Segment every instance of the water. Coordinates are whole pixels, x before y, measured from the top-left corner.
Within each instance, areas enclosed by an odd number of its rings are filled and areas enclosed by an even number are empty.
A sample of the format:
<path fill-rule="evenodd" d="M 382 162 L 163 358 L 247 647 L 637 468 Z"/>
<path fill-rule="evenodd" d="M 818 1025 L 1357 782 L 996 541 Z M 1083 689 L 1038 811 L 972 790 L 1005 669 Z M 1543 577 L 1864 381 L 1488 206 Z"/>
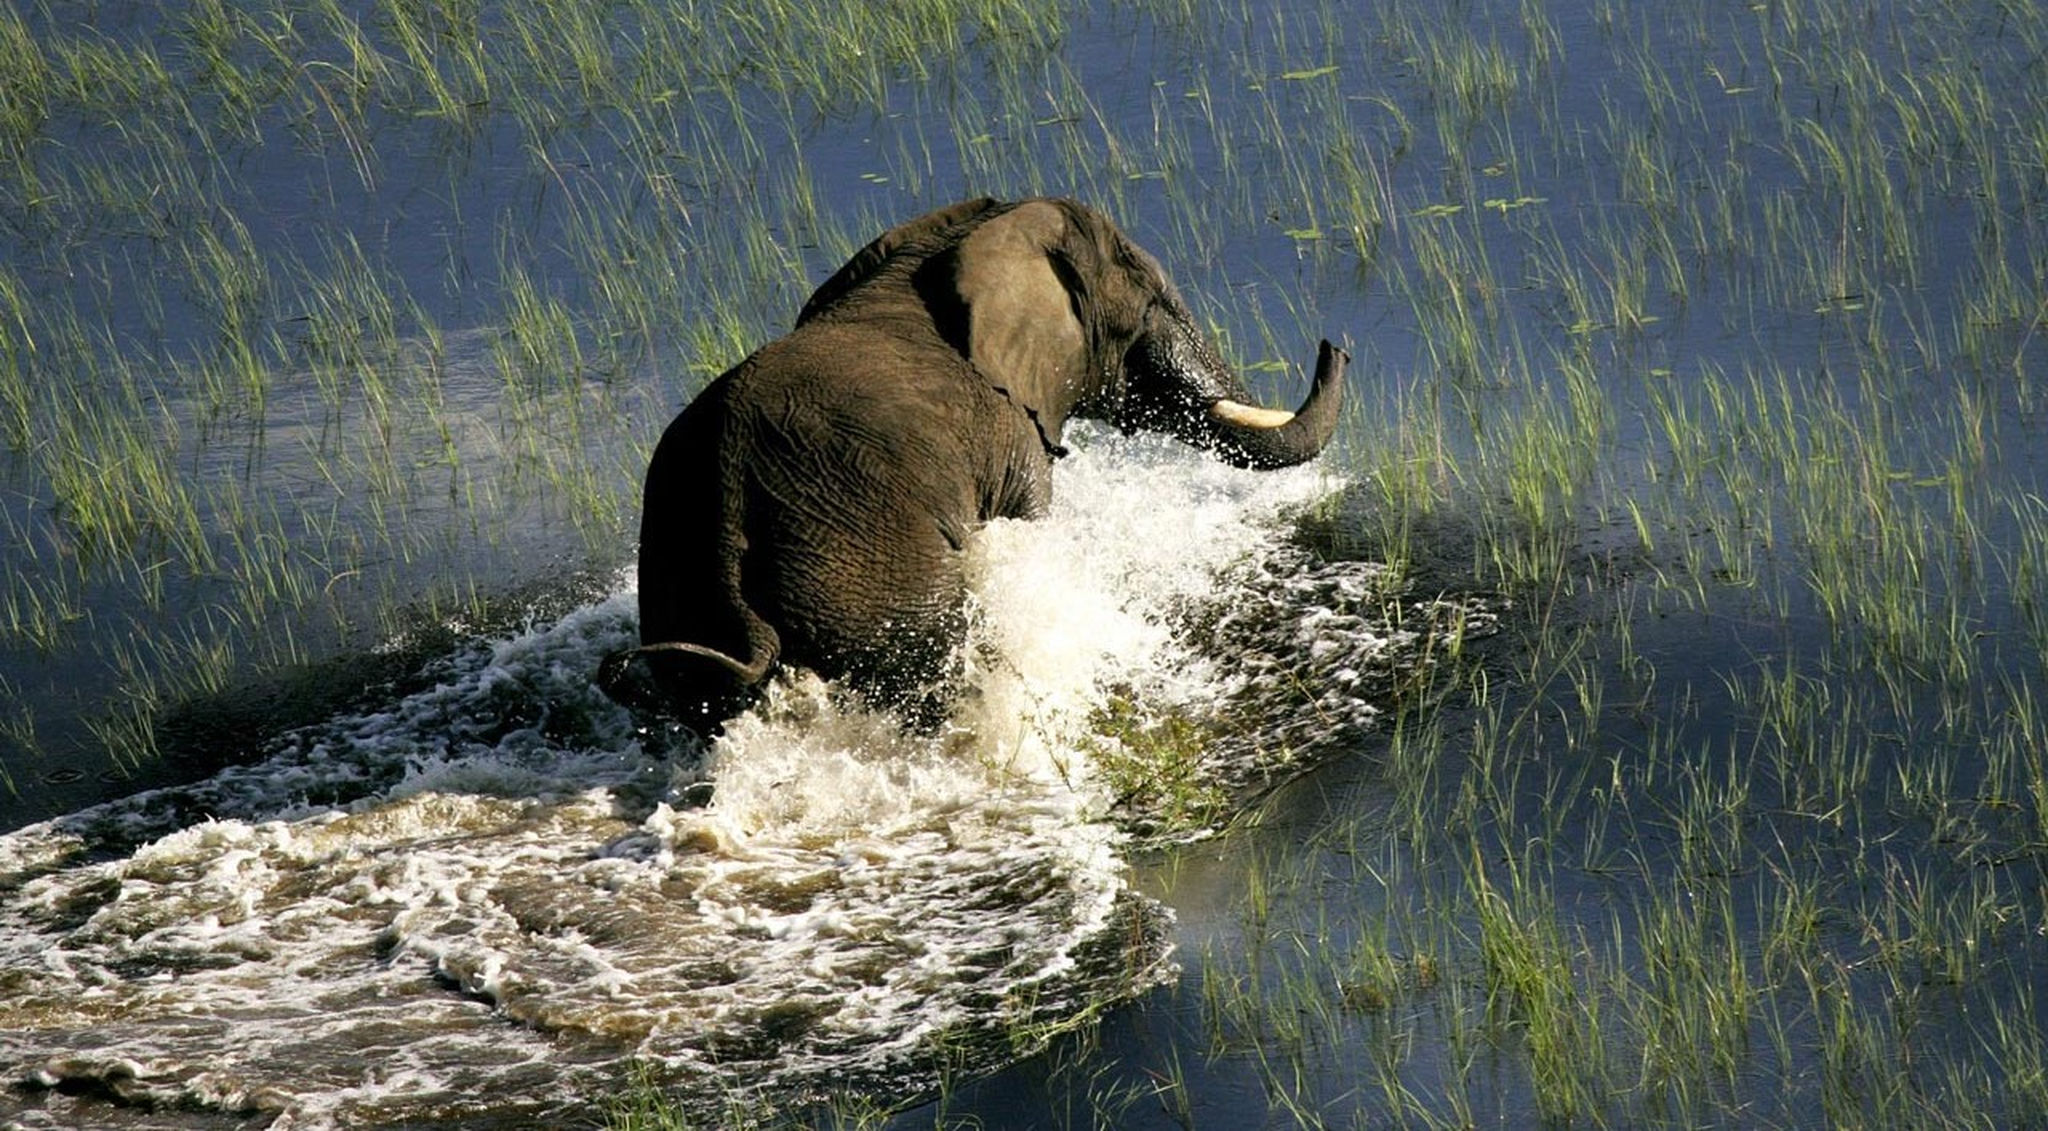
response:
<path fill-rule="evenodd" d="M 848 1088 L 909 1109 L 899 1126 L 1044 1112 L 1047 1124 L 2032 1125 L 2048 1113 L 2043 882 L 2048 445 L 2042 442 L 2043 14 L 2033 3 L 1559 3 L 984 6 L 920 21 L 913 5 L 774 6 L 276 3 L 211 8 L 55 1 L 10 14 L 70 86 L 14 64 L 0 126 L 0 627 L 0 977 L 7 1116 L 30 1125 L 503 1124 L 594 1118 L 601 1100 L 644 1078 L 706 1120 Z M 1248 477 L 1162 444 L 1082 433 L 1047 523 L 993 527 L 981 541 L 972 689 L 930 740 L 794 680 L 710 750 L 637 731 L 588 685 L 595 658 L 633 634 L 623 583 L 643 459 L 660 427 L 705 378 L 773 334 L 850 249 L 902 217 L 979 191 L 1071 193 L 1103 208 L 1160 259 L 1268 404 L 1295 399 L 1314 338 L 1349 339 L 1352 419 L 1322 469 Z M 156 90 L 141 58 L 94 73 L 92 53 L 144 43 L 178 80 Z"/>
<path fill-rule="evenodd" d="M 985 659 L 945 734 L 916 738 L 806 677 L 789 678 L 709 748 L 640 730 L 590 684 L 596 660 L 634 637 L 631 588 L 521 633 L 476 644 L 440 662 L 429 689 L 289 734 L 257 763 L 25 827 L 0 840 L 9 1031 L 0 1043 L 5 1074 L 31 1085 L 7 1102 L 23 1127 L 115 1118 L 96 1096 L 133 1106 L 286 1117 L 294 1125 L 483 1124 L 578 1118 L 638 1070 L 710 1107 L 758 1091 L 786 1097 L 935 1078 L 937 1055 L 1001 1058 L 1010 1031 L 1046 1025 L 1156 984 L 1173 970 L 1166 908 L 1131 889 L 1124 851 L 1132 822 L 1093 774 L 1085 742 L 1106 688 L 1207 719 L 1286 696 L 1256 635 L 1362 681 L 1421 653 L 1423 639 L 1325 608 L 1333 589 L 1374 607 L 1388 580 L 1364 565 L 1294 573 L 1290 517 L 1334 488 L 1316 469 L 1264 476 L 1234 471 L 1159 442 L 1084 435 L 1060 471 L 1055 514 L 1039 524 L 998 524 L 977 545 L 976 655 Z M 1245 747 L 1218 750 L 1218 777 L 1241 787 L 1263 772 Z M 1248 748 L 1292 732 L 1285 713 L 1243 735 Z"/>

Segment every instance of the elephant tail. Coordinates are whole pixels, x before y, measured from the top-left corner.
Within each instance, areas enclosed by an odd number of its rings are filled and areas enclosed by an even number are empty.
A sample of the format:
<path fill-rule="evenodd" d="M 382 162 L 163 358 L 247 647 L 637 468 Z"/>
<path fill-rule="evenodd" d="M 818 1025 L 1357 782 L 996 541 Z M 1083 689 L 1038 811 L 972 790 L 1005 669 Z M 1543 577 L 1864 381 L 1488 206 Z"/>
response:
<path fill-rule="evenodd" d="M 657 653 L 674 652 L 709 660 L 729 673 L 740 683 L 748 685 L 758 684 L 765 679 L 775 659 L 774 653 L 758 654 L 745 662 L 715 648 L 681 641 L 667 641 L 639 646 L 610 653 L 600 666 L 600 680 L 606 682 L 621 669 L 639 659 Z"/>
<path fill-rule="evenodd" d="M 599 664 L 597 684 L 613 700 L 627 707 L 670 716 L 705 731 L 746 709 L 759 697 L 760 687 L 776 663 L 781 643 L 772 626 L 747 610 L 748 655 L 742 659 L 715 648 L 683 641 L 654 642 L 612 652 Z"/>
<path fill-rule="evenodd" d="M 782 651 L 782 640 L 768 623 L 742 603 L 739 610 L 748 640 L 748 654 L 739 657 L 703 644 L 671 638 L 614 651 L 598 664 L 598 685 L 615 703 L 684 721 L 709 735 L 717 725 L 752 706 Z"/>
<path fill-rule="evenodd" d="M 609 654 L 600 664 L 596 682 L 607 695 L 629 708 L 672 717 L 706 731 L 752 705 L 783 651 L 781 637 L 750 603 L 742 577 L 748 549 L 747 511 L 757 493 L 750 482 L 743 435 L 735 437 L 737 409 L 730 403 L 737 379 L 730 373 L 709 385 L 669 426 L 656 447 L 647 470 L 639 561 L 641 644 Z"/>

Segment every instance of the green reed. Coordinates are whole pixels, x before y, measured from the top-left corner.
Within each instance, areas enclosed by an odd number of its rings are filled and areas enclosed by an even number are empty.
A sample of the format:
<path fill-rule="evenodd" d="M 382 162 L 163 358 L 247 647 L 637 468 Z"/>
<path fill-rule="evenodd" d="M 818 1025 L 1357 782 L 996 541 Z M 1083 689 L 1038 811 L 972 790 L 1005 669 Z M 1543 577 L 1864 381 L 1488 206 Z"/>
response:
<path fill-rule="evenodd" d="M 1104 1073 L 1075 1121 L 1107 1126 L 1131 1103 L 1204 1111 L 1194 1060 L 1247 1064 L 1278 1122 L 1477 1124 L 1510 1094 L 1556 1122 L 1689 1125 L 1820 1112 L 1845 1124 L 1960 1125 L 2039 1110 L 2048 1082 L 2033 985 L 2040 895 L 2008 880 L 2048 844 L 2044 712 L 2031 684 L 2048 649 L 2048 506 L 1999 477 L 2032 450 L 2044 307 L 2035 247 L 2048 116 L 2008 60 L 2043 44 L 2037 4 L 1873 13 L 1865 6 L 1594 5 L 1601 36 L 1567 39 L 1553 5 L 1383 6 L 1369 22 L 1184 2 L 1085 18 L 1135 21 L 1215 65 L 1163 72 L 1134 118 L 1055 48 L 1081 31 L 1077 8 L 985 0 L 842 6 L 280 1 L 184 8 L 165 47 L 0 18 L 0 174 L 28 251 L 0 268 L 0 439 L 29 468 L 35 507 L 5 510 L 18 557 L 0 597 L 8 647 L 52 653 L 113 632 L 110 591 L 145 609 L 173 603 L 171 577 L 211 579 L 203 613 L 101 655 L 119 690 L 82 725 L 126 765 L 148 756 L 160 707 L 358 634 L 400 633 L 412 618 L 476 618 L 536 526 L 587 559 L 619 561 L 646 447 L 687 393 L 781 328 L 807 287 L 886 223 L 969 190 L 1074 192 L 1131 218 L 1256 381 L 1361 304 L 1353 374 L 1390 394 L 1351 416 L 1345 443 L 1373 544 L 1411 558 L 1447 524 L 1474 532 L 1468 581 L 1508 589 L 1527 612 L 1507 670 L 1452 673 L 1367 746 L 1377 809 L 1335 813 L 1299 853 L 1245 853 L 1239 915 L 1248 941 L 1186 951 L 1203 1038 L 1157 1058 L 1150 1094 L 1077 1047 L 1069 1073 Z M 278 254 L 236 191 L 237 169 L 281 145 L 316 149 L 348 191 L 392 186 L 409 148 L 446 154 L 424 191 L 469 200 L 463 162 L 506 151 L 521 198 L 558 211 L 464 216 L 487 245 L 460 314 L 436 299 L 447 280 L 400 277 L 372 230 L 346 226 Z M 1754 663 L 1701 675 L 1672 624 L 1743 637 Z M 805 157 L 819 128 L 875 137 L 857 184 Z M 40 749 L 59 726 L 8 687 L 10 741 Z M 1564 118 L 1564 83 L 1597 70 L 1613 90 L 1597 112 Z M 1286 248 L 1300 274 L 1265 279 L 1231 261 L 1247 243 Z M 117 248 L 71 259 L 91 285 L 45 295 L 61 247 Z M 1200 740 L 1170 733 L 1126 767 L 1135 782 Z M 1175 802 L 1194 825 L 1217 819 L 1212 796 L 1190 788 Z M 614 1118 L 621 1125 L 687 1126 L 657 1104 Z M 198 345 L 161 357 L 146 343 L 190 324 Z M 850 1100 L 839 1125 L 884 1121 Z M 142 330 L 106 331 L 117 306 Z"/>

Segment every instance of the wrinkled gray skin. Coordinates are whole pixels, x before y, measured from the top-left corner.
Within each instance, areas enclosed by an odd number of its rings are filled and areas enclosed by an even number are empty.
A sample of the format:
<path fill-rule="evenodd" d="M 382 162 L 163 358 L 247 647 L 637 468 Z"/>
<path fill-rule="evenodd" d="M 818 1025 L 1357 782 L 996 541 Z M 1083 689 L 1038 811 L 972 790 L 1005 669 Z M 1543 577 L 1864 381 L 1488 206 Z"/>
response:
<path fill-rule="evenodd" d="M 868 245 L 814 293 L 788 336 L 766 345 L 708 386 L 665 430 L 646 475 L 639 562 L 642 646 L 606 658 L 599 681 L 616 700 L 709 730 L 750 704 L 777 663 L 801 665 L 930 721 L 963 631 L 963 545 L 991 517 L 1033 518 L 1045 512 L 1063 427 L 1074 415 L 1167 432 L 1243 466 L 1280 467 L 1313 458 L 1331 437 L 1339 411 L 1345 355 L 1324 342 L 1313 389 L 1298 414 L 1253 408 L 1157 264 L 1096 211 L 1062 198 L 1005 203 L 983 197 L 908 220 Z"/>

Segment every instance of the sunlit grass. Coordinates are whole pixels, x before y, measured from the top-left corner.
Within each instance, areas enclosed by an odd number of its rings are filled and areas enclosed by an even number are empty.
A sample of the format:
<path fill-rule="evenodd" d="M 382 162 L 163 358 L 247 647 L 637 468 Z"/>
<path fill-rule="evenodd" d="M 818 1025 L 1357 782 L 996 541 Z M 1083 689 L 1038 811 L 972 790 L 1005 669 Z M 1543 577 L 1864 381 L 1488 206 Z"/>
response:
<path fill-rule="evenodd" d="M 1339 8 L 1158 4 L 1106 11 L 991 0 L 891 4 L 277 3 L 186 5 L 161 40 L 67 24 L 54 3 L 0 13 L 0 182 L 9 231 L 0 277 L 0 435 L 12 457 L 0 639 L 10 656 L 87 656 L 110 690 L 87 704 L 7 684 L 3 733 L 21 750 L 92 749 L 130 767 L 150 757 L 163 707 L 419 617 L 474 618 L 529 548 L 606 565 L 624 560 L 646 446 L 690 391 L 784 327 L 808 287 L 887 223 L 970 191 L 1074 193 L 1112 210 L 1164 262 L 1255 381 L 1280 385 L 1319 334 L 1351 335 L 1359 387 L 1345 439 L 1362 542 L 1406 560 L 1447 525 L 1471 533 L 1468 582 L 1506 590 L 1528 614 L 1512 660 L 1453 674 L 1370 743 L 1372 814 L 1332 813 L 1317 845 L 1244 865 L 1236 940 L 1186 955 L 1204 1036 L 1155 1063 L 1156 1080 L 1089 1082 L 1079 1122 L 1107 1126 L 1135 1103 L 1202 1112 L 1205 1061 L 1246 1065 L 1275 1121 L 1459 1125 L 1536 1116 L 1596 1125 L 1823 1119 L 1866 1126 L 1995 1123 L 2042 1110 L 2040 892 L 2025 883 L 2048 844 L 2048 709 L 2035 689 L 2048 647 L 2048 509 L 2037 486 L 2048 304 L 2037 254 L 2048 183 L 2048 107 L 2016 67 L 2048 46 L 2038 4 L 1701 6 L 1387 3 L 1363 20 Z M 1099 754 L 1105 771 L 1189 830 L 1221 823 L 1220 798 L 1181 770 L 1199 733 L 1123 719 Z M 1207 65 L 1165 63 L 1132 94 L 1064 48 L 1134 30 Z M 322 224 L 293 232 L 242 182 L 251 167 L 286 153 Z M 622 1126 L 689 1126 L 650 1098 L 612 1114 Z M 1573 83 L 1598 79 L 1606 93 L 1567 112 Z M 850 1105 L 834 1125 L 877 1125 L 881 1114 Z"/>
<path fill-rule="evenodd" d="M 2039 1056 L 2002 1024 L 1981 1048 L 2000 1069 L 1949 1068 L 1873 1089 L 1871 1083 L 1932 1036 L 1928 1000 L 1978 981 L 1981 956 L 2004 950 L 2017 986 L 2039 962 L 2011 925 L 2039 912 L 1995 871 L 1956 870 L 1955 844 L 2032 858 L 2039 802 L 2015 799 L 2034 697 L 2017 689 L 1973 691 L 2004 663 L 2038 671 L 2041 621 L 2033 581 L 2041 576 L 2039 500 L 1999 496 L 1998 452 L 2022 441 L 1986 408 L 2015 389 L 1935 383 L 1951 361 L 2027 385 L 2012 327 L 2033 325 L 2038 286 L 2020 283 L 1996 243 L 2012 212 L 1978 196 L 1992 287 L 1964 287 L 1957 335 L 1899 334 L 1886 295 L 1921 285 L 1925 247 L 1917 216 L 1986 167 L 1956 153 L 1996 151 L 1956 72 L 1904 80 L 1885 72 L 1834 10 L 1775 29 L 1745 73 L 1697 94 L 1642 71 L 1669 129 L 1704 125 L 1696 97 L 1753 97 L 1770 84 L 1858 82 L 1841 115 L 1749 120 L 1748 129 L 1783 129 L 1807 192 L 1749 204 L 1672 183 L 1673 153 L 1644 151 L 1633 118 L 1609 119 L 1641 220 L 1595 224 L 1593 248 L 1651 248 L 1649 260 L 1608 259 L 1538 241 L 1542 287 L 1562 300 L 1562 325 L 1581 336 L 1644 332 L 1660 302 L 1712 294 L 1842 322 L 1821 369 L 1647 364 L 1603 348 L 1534 363 L 1491 307 L 1523 281 L 1500 266 L 1503 234 L 1464 224 L 1458 201 L 1409 205 L 1402 265 L 1429 366 L 1461 396 L 1400 402 L 1442 416 L 1367 425 L 1384 446 L 1366 481 L 1392 507 L 1418 514 L 1481 483 L 1501 506 L 1484 539 L 1498 578 L 1561 594 L 1587 584 L 1572 556 L 1588 515 L 1620 513 L 1650 561 L 1651 604 L 1701 609 L 1760 603 L 1766 615 L 1812 617 L 1828 629 L 1820 638 L 1785 636 L 1786 659 L 1728 674 L 1722 707 L 1684 709 L 1698 686 L 1655 692 L 1657 665 L 1619 624 L 1629 680 L 1654 688 L 1632 708 L 1675 711 L 1601 775 L 1583 774 L 1573 749 L 1482 709 L 1469 743 L 1445 743 L 1441 721 L 1404 717 L 1384 746 L 1391 828 L 1423 854 L 1451 813 L 1450 857 L 1506 855 L 1507 872 L 1467 867 L 1464 908 L 1428 907 L 1472 923 L 1466 971 L 1529 1015 L 1508 1014 L 1538 1111 L 1604 1122 L 1623 1112 L 1686 1124 L 1730 1109 L 1761 1064 L 1840 1120 L 1891 1125 L 1972 1121 L 1975 1102 L 2024 1112 Z M 1297 940 L 1207 962 L 1205 1007 L 1260 1043 L 1275 1111 L 1291 1111 L 1317 1058 L 1272 1051 L 1357 1038 L 1326 1012 L 1273 994 L 1258 965 L 1299 947 Z M 1575 919 L 1582 936 L 1546 926 L 1552 869 L 1609 876 L 1630 838 L 1652 827 L 1663 847 L 1642 860 L 1639 912 Z M 1639 375 L 1653 445 L 1647 480 L 1610 479 L 1615 369 Z M 1243 920 L 1262 939 L 1273 931 L 1275 882 L 1252 872 Z M 1732 711 L 1734 746 L 1698 748 L 1684 741 L 1700 710 Z M 1517 798 L 1579 809 L 1523 842 Z M 1369 948 L 1356 1000 L 1385 1002 L 1386 951 Z M 1624 1070 L 1583 1035 L 1620 1027 L 1641 1059 Z M 1602 702 L 1544 693 L 1532 710 L 1596 718 Z M 1824 828 L 1898 839 L 1880 851 L 1832 846 Z M 1938 154 L 1926 139 L 1944 113 L 1972 140 Z M 1434 787 L 1453 758 L 1474 766 L 1448 804 Z M 1811 52 L 1813 36 L 1843 36 L 1829 52 L 1795 56 L 1782 34 Z M 1470 98 L 1439 111 L 1458 143 Z M 1545 552 L 1529 533 L 1562 522 L 1562 546 Z M 1771 909 L 1760 926 L 1738 908 L 1751 890 Z M 1395 1083 L 1385 1110 L 1404 1113 L 1417 1090 Z M 1740 189 L 1736 168 L 1706 165 L 1709 182 Z M 1471 433 L 1419 444 L 1451 416 Z M 1338 952 L 1340 934 L 1324 924 L 1303 936 Z M 1571 646 L 1544 633 L 1528 643 L 1540 654 Z M 1560 1065 L 1553 1051 L 1571 1038 L 1580 1060 Z M 1691 880 L 1689 890 L 1665 886 L 1666 867 Z"/>

